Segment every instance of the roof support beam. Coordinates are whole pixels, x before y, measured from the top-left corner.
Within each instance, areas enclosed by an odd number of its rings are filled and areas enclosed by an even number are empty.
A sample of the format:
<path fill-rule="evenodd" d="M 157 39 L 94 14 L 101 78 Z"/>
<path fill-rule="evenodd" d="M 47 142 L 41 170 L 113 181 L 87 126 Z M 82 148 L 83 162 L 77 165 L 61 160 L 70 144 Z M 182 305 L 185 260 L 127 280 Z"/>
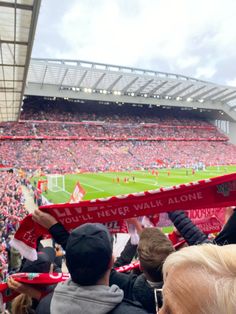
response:
<path fill-rule="evenodd" d="M 182 84 L 182 82 L 178 82 L 178 83 L 173 85 L 169 88 L 161 93 L 160 96 L 168 95 L 169 92 L 173 90 L 177 87 Z"/>
<path fill-rule="evenodd" d="M 236 105 L 232 106 L 231 105 L 230 110 L 232 110 L 236 109 Z"/>
<path fill-rule="evenodd" d="M 236 90 L 235 90 L 233 91 L 232 91 L 223 96 L 216 99 L 214 100 L 219 100 L 220 101 L 236 93 Z"/>
<path fill-rule="evenodd" d="M 0 63 L 0 66 L 5 67 L 23 67 L 24 69 L 24 65 L 16 64 L 5 64 L 7 63 L 4 64 Z"/>
<path fill-rule="evenodd" d="M 106 74 L 107 73 L 103 73 L 95 83 L 92 87 L 92 89 L 96 89 L 99 84 L 105 76 Z"/>
<path fill-rule="evenodd" d="M 11 80 L 8 79 L 4 80 L 0 80 L 0 82 L 15 82 L 13 81 L 17 82 L 21 82 L 22 84 L 22 80 Z"/>
<path fill-rule="evenodd" d="M 33 8 L 32 6 L 28 6 L 32 12 L 28 38 L 27 52 L 26 55 L 25 67 L 23 76 L 23 80 L 21 97 L 21 101 L 22 101 L 24 92 L 25 89 L 27 76 L 29 67 L 30 59 L 32 51 L 33 44 L 36 28 L 41 2 L 41 0 L 35 0 L 33 4 Z M 17 113 L 17 119 L 19 119 L 21 110 L 21 102 L 19 105 L 18 115 Z M 20 8 L 27 10 L 26 5 L 23 5 L 23 8 L 22 7 Z M 19 3 L 17 3 L 19 9 Z M 14 7 L 15 9 L 15 5 L 14 3 Z"/>
<path fill-rule="evenodd" d="M 147 81 L 144 85 L 140 86 L 140 88 L 139 88 L 135 91 L 135 95 L 141 94 L 139 93 L 144 90 L 150 83 L 154 81 L 154 79 L 151 79 Z"/>
<path fill-rule="evenodd" d="M 177 92 L 171 95 L 171 97 L 175 98 L 175 97 L 179 96 L 184 92 L 193 86 L 195 85 L 191 84 L 189 85 L 181 90 L 180 90 Z"/>
<path fill-rule="evenodd" d="M 48 67 L 46 64 L 45 71 L 44 72 L 42 81 L 40 89 L 41 88 L 42 90 L 44 82 L 48 68 Z"/>
<path fill-rule="evenodd" d="M 9 44 L 22 45 L 27 46 L 28 44 L 28 42 L 20 41 L 7 40 L 3 39 L 5 40 L 0 39 L 0 44 Z"/>
<path fill-rule="evenodd" d="M 124 93 L 139 79 L 139 77 L 135 77 L 132 81 L 131 79 L 131 82 L 126 85 L 122 90 L 123 94 Z"/>
<path fill-rule="evenodd" d="M 228 102 L 232 100 L 236 99 L 236 93 L 235 95 L 231 97 L 224 100 L 224 102 Z"/>
<path fill-rule="evenodd" d="M 108 89 L 106 90 L 111 91 L 120 80 L 123 76 L 124 75 L 120 75 L 112 84 L 109 84 L 111 85 L 106 88 Z"/>
<path fill-rule="evenodd" d="M 159 89 L 168 83 L 168 81 L 165 81 L 155 87 L 150 91 L 149 90 L 148 97 L 154 96 L 152 95 Z"/>
<path fill-rule="evenodd" d="M 227 92 L 227 88 L 225 89 L 224 89 L 215 93 L 210 96 L 206 97 L 205 100 L 210 100 L 215 97 L 225 92 L 226 90 Z"/>
<path fill-rule="evenodd" d="M 60 85 L 59 89 L 61 89 L 63 82 L 68 72 L 69 68 L 66 68 L 63 76 L 61 81 L 59 85 Z"/>
<path fill-rule="evenodd" d="M 195 96 L 199 99 L 200 99 L 204 96 L 208 94 L 217 89 L 217 87 L 212 87 L 214 88 L 211 88 L 204 92 L 198 95 Z"/>
<path fill-rule="evenodd" d="M 77 87 L 80 88 L 80 87 L 88 72 L 87 69 L 83 74 L 79 80 L 77 84 Z"/>
<path fill-rule="evenodd" d="M 32 11 L 33 7 L 32 5 L 21 4 L 16 2 L 10 3 L 11 2 L 0 1 L 0 7 L 16 8 L 17 9 L 28 10 Z"/>
<path fill-rule="evenodd" d="M 206 87 L 206 85 L 204 85 L 190 92 L 183 97 L 188 98 L 192 96 L 198 92 Z"/>

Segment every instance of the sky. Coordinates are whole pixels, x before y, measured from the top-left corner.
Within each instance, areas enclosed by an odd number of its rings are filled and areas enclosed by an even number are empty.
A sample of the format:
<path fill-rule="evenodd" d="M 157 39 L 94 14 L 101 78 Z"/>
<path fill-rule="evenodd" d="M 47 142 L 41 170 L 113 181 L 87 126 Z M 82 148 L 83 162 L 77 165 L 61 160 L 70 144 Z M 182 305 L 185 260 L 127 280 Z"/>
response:
<path fill-rule="evenodd" d="M 66 0 L 42 0 L 41 8 L 37 27 L 32 57 L 82 60 L 147 69 L 185 75 L 204 80 L 225 85 L 236 86 L 236 0 Z"/>

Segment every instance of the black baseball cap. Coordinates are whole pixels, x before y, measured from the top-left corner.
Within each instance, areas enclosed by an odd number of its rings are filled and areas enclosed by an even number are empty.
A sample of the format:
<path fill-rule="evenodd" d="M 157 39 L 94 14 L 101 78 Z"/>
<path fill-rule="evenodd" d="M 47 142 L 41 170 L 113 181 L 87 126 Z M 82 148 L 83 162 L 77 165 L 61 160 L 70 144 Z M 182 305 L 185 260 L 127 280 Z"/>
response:
<path fill-rule="evenodd" d="M 80 285 L 92 285 L 96 283 L 104 274 L 108 270 L 109 264 L 111 260 L 113 248 L 112 247 L 112 238 L 108 230 L 104 225 L 96 223 L 87 223 L 73 230 L 70 235 L 67 243 L 66 250 L 66 263 L 72 279 L 74 282 Z"/>
<path fill-rule="evenodd" d="M 46 248 L 42 248 L 41 251 L 37 253 L 37 260 L 33 261 L 28 260 L 26 259 L 21 269 L 21 272 L 32 273 L 47 273 L 50 271 L 51 265 L 54 262 L 55 258 L 55 252 L 53 248 L 51 247 L 44 247 Z"/>

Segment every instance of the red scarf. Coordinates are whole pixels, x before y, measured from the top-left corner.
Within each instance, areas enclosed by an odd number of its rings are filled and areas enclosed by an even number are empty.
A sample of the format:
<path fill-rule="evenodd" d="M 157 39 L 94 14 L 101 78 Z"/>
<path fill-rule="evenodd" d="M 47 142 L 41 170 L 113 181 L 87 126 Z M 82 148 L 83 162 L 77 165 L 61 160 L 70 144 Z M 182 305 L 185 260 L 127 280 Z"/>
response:
<path fill-rule="evenodd" d="M 98 199 L 89 201 L 85 201 L 75 204 L 61 204 L 41 206 L 40 210 L 49 213 L 57 219 L 69 231 L 82 224 L 92 222 L 108 223 L 134 217 L 145 216 L 168 211 L 173 211 L 179 209 L 187 210 L 192 209 L 222 207 L 232 206 L 236 205 L 236 173 L 231 174 L 181 185 L 149 191 Z M 37 260 L 36 248 L 36 239 L 43 235 L 47 235 L 48 231 L 33 221 L 30 214 L 21 223 L 20 227 L 16 233 L 11 245 L 20 251 L 23 256 L 30 260 Z"/>
<path fill-rule="evenodd" d="M 35 287 L 37 290 L 37 285 L 42 285 L 46 286 L 50 285 L 54 285 L 58 283 L 66 280 L 70 278 L 70 274 L 68 273 L 16 273 L 9 276 L 11 277 L 15 280 L 21 283 L 31 285 L 36 285 Z M 0 292 L 2 303 L 5 303 L 10 301 L 15 298 L 18 294 L 18 293 L 8 289 L 8 286 L 6 282 L 2 282 L 1 284 L 0 282 Z M 134 262 L 134 263 L 116 268 L 116 271 L 121 272 L 127 272 L 139 267 L 139 262 Z"/>

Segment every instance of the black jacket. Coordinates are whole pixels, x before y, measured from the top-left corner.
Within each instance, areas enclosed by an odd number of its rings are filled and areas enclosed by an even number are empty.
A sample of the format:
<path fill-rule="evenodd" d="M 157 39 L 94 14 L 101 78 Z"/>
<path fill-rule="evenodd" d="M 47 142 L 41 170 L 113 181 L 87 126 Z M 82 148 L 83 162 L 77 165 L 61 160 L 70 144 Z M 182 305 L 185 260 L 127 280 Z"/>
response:
<path fill-rule="evenodd" d="M 133 259 L 136 254 L 137 250 L 137 245 L 132 244 L 131 241 L 131 237 L 127 242 L 119 257 L 116 260 L 114 264 L 114 267 L 118 267 L 130 264 L 131 263 Z"/>
<path fill-rule="evenodd" d="M 143 308 L 138 302 L 134 302 L 126 299 L 122 299 L 124 300 L 110 312 L 108 313 L 111 314 L 148 314 L 148 312 L 144 309 Z M 150 312 L 149 314 L 151 314 Z"/>
<path fill-rule="evenodd" d="M 214 243 L 218 245 L 235 244 L 236 244 L 236 209 L 235 207 L 233 214 L 232 214 L 222 230 L 216 237 L 214 240 Z"/>
<path fill-rule="evenodd" d="M 139 275 L 139 276 L 132 274 L 119 273 L 114 270 L 112 270 L 110 277 L 110 285 L 115 284 L 119 286 L 124 292 L 124 295 L 127 299 L 141 303 L 143 307 L 150 313 L 156 313 L 156 308 L 154 294 L 154 288 L 150 286 L 143 274 Z M 162 297 L 158 294 L 158 306 L 161 307 L 162 305 Z M 156 283 L 155 288 L 162 288 L 164 282 Z"/>
<path fill-rule="evenodd" d="M 184 211 L 175 211 L 173 212 L 169 212 L 168 215 L 170 219 L 183 238 L 184 238 L 188 245 L 193 245 L 207 243 L 211 243 L 211 242 L 208 238 L 208 236 L 201 231 L 192 221 L 190 218 L 188 218 Z"/>
<path fill-rule="evenodd" d="M 232 244 L 236 244 L 236 211 L 232 214 L 228 221 L 220 233 L 216 237 L 214 240 L 209 240 L 206 234 L 203 233 L 186 215 L 183 211 L 175 211 L 173 212 L 169 212 L 168 215 L 170 219 L 179 232 L 189 245 L 194 245 L 206 243 L 213 243 L 219 245 Z"/>

